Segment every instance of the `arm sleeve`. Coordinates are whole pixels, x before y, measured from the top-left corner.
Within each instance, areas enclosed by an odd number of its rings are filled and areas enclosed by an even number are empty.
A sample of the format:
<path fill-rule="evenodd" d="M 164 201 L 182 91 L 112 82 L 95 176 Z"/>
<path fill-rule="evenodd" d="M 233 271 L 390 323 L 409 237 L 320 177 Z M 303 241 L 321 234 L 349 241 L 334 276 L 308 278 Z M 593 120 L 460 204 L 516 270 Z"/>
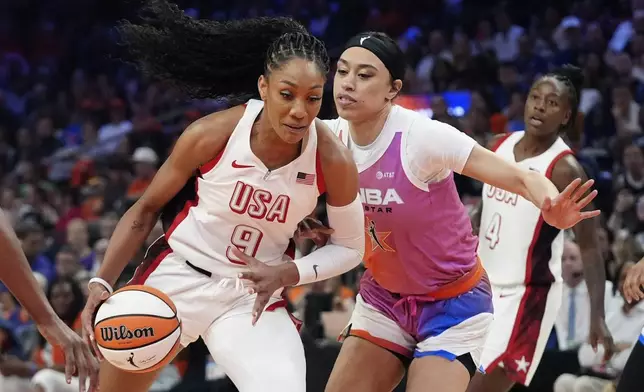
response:
<path fill-rule="evenodd" d="M 334 231 L 327 245 L 316 250 L 302 258 L 294 260 L 299 272 L 300 280 L 299 285 L 325 280 L 344 273 L 359 265 L 364 254 L 364 214 L 361 201 L 358 196 L 353 202 L 341 207 L 326 205 L 329 225 Z"/>
<path fill-rule="evenodd" d="M 338 127 L 339 123 L 339 119 L 328 119 L 326 120 L 321 120 L 324 124 L 328 126 L 333 132 L 333 133 L 337 135 L 339 130 Z"/>
<path fill-rule="evenodd" d="M 469 136 L 448 124 L 433 120 L 424 118 L 413 123 L 408 132 L 405 150 L 406 159 L 413 174 L 422 181 L 427 182 L 439 176 L 442 178 L 441 174 L 450 171 L 461 173 L 473 149 L 477 142 Z"/>

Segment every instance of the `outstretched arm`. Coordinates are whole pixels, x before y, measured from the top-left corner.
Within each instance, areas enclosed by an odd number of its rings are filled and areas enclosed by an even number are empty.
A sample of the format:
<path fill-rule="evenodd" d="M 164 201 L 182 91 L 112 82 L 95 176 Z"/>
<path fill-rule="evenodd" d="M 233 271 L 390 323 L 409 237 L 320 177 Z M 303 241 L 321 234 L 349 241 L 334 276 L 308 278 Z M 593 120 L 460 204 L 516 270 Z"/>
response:
<path fill-rule="evenodd" d="M 598 245 L 600 240 L 597 238 L 598 220 L 597 218 L 583 220 L 573 227 L 576 240 L 580 247 L 584 270 L 584 276 L 588 289 L 591 307 L 591 320 L 590 343 L 595 348 L 599 339 L 605 347 L 605 359 L 610 358 L 613 352 L 612 339 L 604 323 L 605 314 L 604 310 L 605 286 L 605 265 Z M 569 155 L 561 159 L 555 164 L 552 175 L 553 182 L 559 189 L 563 189 L 572 181 L 577 178 L 587 181 L 587 176 L 580 164 L 573 156 Z M 590 204 L 585 209 L 592 210 L 594 205 Z"/>
<path fill-rule="evenodd" d="M 31 316 L 37 324 L 48 324 L 54 322 L 57 317 L 35 278 L 28 262 L 21 248 L 20 242 L 11 226 L 9 221 L 2 211 L 0 211 L 0 250 L 3 255 L 3 259 L 0 263 L 0 279 L 22 305 Z"/>
<path fill-rule="evenodd" d="M 473 148 L 469 157 L 462 171 L 462 174 L 480 181 L 516 194 L 521 196 L 533 203 L 537 208 L 541 209 L 544 203 L 547 198 L 553 199 L 559 195 L 558 189 L 548 178 L 541 174 L 534 171 L 528 171 L 521 168 L 516 164 L 509 162 L 490 151 L 478 145 Z"/>
<path fill-rule="evenodd" d="M 98 379 L 98 363 L 91 353 L 89 346 L 84 344 L 79 335 L 68 327 L 55 313 L 35 278 L 28 262 L 21 248 L 20 243 L 8 220 L 2 211 L 0 211 L 0 250 L 3 256 L 2 262 L 0 262 L 0 279 L 7 287 L 35 321 L 40 332 L 51 344 L 62 347 L 65 353 L 65 366 L 64 370 L 68 383 L 76 370 L 79 376 L 80 392 L 86 391 L 86 379 L 90 379 L 89 390 L 96 390 Z"/>

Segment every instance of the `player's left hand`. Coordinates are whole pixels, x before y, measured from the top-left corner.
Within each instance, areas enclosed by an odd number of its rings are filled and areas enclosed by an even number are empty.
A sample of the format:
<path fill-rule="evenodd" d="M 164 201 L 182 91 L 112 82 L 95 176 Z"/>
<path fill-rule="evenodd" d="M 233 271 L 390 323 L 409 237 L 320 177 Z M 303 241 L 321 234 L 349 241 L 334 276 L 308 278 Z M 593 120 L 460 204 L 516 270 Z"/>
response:
<path fill-rule="evenodd" d="M 238 248 L 232 247 L 233 254 L 247 265 L 247 270 L 237 275 L 241 279 L 253 282 L 248 288 L 248 293 L 257 295 L 253 308 L 252 315 L 252 325 L 255 325 L 275 291 L 285 286 L 295 284 L 299 278 L 299 274 L 294 263 L 287 263 L 276 266 L 270 266 L 242 252 Z M 295 274 L 289 272 L 293 269 Z"/>
<path fill-rule="evenodd" d="M 625 300 L 629 303 L 637 302 L 644 299 L 644 258 L 632 267 L 628 271 L 622 287 Z"/>
<path fill-rule="evenodd" d="M 331 234 L 333 234 L 334 230 L 326 226 L 320 221 L 312 217 L 307 216 L 299 223 L 296 231 L 294 234 L 294 238 L 303 238 L 312 240 L 318 248 L 326 245 Z"/>
<path fill-rule="evenodd" d="M 53 346 L 59 346 L 64 350 L 65 366 L 65 375 L 67 383 L 70 383 L 73 375 L 77 373 L 79 381 L 79 392 L 86 392 L 86 382 L 89 378 L 89 391 L 98 391 L 98 379 L 99 363 L 92 353 L 90 346 L 86 344 L 80 336 L 66 325 L 59 318 L 49 323 L 36 325 L 38 329 L 45 339 Z"/>
<path fill-rule="evenodd" d="M 604 348 L 604 362 L 608 361 L 612 357 L 616 350 L 615 344 L 614 344 L 612 336 L 605 322 L 605 318 L 597 318 L 591 321 L 589 337 L 589 342 L 595 351 L 597 351 L 598 344 L 602 344 Z"/>
<path fill-rule="evenodd" d="M 592 218 L 600 214 L 600 210 L 582 211 L 597 195 L 597 190 L 594 190 L 584 197 L 584 194 L 594 185 L 594 180 L 589 180 L 582 184 L 582 180 L 577 178 L 568 185 L 558 196 L 553 199 L 549 198 L 545 199 L 541 208 L 541 212 L 544 219 L 548 224 L 557 228 L 563 230 L 573 227 L 582 220 Z"/>

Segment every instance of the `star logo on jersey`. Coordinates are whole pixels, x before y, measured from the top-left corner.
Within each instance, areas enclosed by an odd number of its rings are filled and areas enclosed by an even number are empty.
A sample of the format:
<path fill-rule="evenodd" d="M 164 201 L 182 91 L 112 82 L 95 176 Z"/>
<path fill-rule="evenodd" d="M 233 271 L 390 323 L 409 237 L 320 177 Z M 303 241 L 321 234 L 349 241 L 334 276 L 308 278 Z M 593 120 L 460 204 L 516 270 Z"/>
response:
<path fill-rule="evenodd" d="M 517 368 L 517 372 L 521 372 L 527 373 L 530 364 L 531 363 L 526 360 L 525 356 L 522 356 L 520 360 L 514 360 L 516 364 Z"/>
<path fill-rule="evenodd" d="M 391 234 L 391 232 L 381 232 L 377 230 L 376 223 L 372 220 L 368 218 L 364 218 L 366 223 L 365 228 L 367 235 L 371 243 L 370 251 L 372 252 L 378 249 L 388 252 L 396 252 L 391 246 L 387 244 L 387 239 Z"/>

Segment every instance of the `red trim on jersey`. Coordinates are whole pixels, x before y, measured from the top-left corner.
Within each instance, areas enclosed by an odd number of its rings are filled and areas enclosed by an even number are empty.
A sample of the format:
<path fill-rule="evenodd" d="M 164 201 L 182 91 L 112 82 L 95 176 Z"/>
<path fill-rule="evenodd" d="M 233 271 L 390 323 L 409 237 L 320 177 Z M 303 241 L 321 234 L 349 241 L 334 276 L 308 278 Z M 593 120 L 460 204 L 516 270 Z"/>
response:
<path fill-rule="evenodd" d="M 293 239 L 290 239 L 289 243 L 285 252 L 285 255 L 289 257 L 293 260 L 295 259 L 295 255 L 296 245 Z"/>
<path fill-rule="evenodd" d="M 551 179 L 552 173 L 557 162 L 566 156 L 574 154 L 575 153 L 571 150 L 565 150 L 561 152 L 551 161 L 551 162 L 546 171 L 545 176 L 550 179 Z"/>
<path fill-rule="evenodd" d="M 187 216 L 191 208 L 197 205 L 199 201 L 198 190 L 198 178 L 195 181 L 195 198 L 192 200 L 186 200 L 184 206 L 180 212 L 176 215 L 171 224 L 168 228 L 165 233 L 165 237 L 168 243 L 173 232 L 178 226 Z"/>
<path fill-rule="evenodd" d="M 326 191 L 325 179 L 321 165 L 320 154 L 318 150 L 316 153 L 316 175 L 317 185 L 318 191 L 320 195 L 324 194 Z"/>
<path fill-rule="evenodd" d="M 505 134 L 497 140 L 496 140 L 494 144 L 491 148 L 491 151 L 494 152 L 502 145 L 505 140 L 511 136 L 511 133 L 507 133 Z"/>
<path fill-rule="evenodd" d="M 228 140 L 227 139 L 226 143 L 222 149 L 214 158 L 200 166 L 199 171 L 200 175 L 202 176 L 206 174 L 212 170 L 217 164 L 220 160 L 224 153 L 227 145 L 228 144 Z"/>
<path fill-rule="evenodd" d="M 171 235 L 178 225 L 185 219 L 188 214 L 190 209 L 198 204 L 199 200 L 198 191 L 198 184 L 199 182 L 197 178 L 195 181 L 195 198 L 192 200 L 187 200 L 184 205 L 181 211 L 176 215 L 171 224 L 168 228 L 165 233 L 165 238 L 169 241 Z M 214 168 L 217 164 L 221 158 L 224 152 L 226 147 L 224 147 L 217 155 L 217 156 L 199 168 L 199 172 L 201 176 L 202 176 Z"/>
<path fill-rule="evenodd" d="M 128 283 L 128 285 L 144 285 L 146 281 L 149 277 L 158 267 L 165 258 L 172 252 L 172 248 L 166 248 L 157 255 L 150 261 L 152 262 L 144 260 L 141 264 L 136 270 L 133 277 Z"/>
<path fill-rule="evenodd" d="M 551 251 L 553 241 L 561 230 L 548 225 L 541 215 L 535 227 L 526 262 L 525 292 L 521 300 L 511 335 L 505 352 L 498 357 L 487 367 L 486 372 L 490 372 L 496 368 L 500 362 L 503 362 L 506 376 L 514 381 L 525 385 L 527 373 L 521 369 L 517 369 L 516 361 L 523 359 L 530 363 L 530 367 L 539 365 L 531 363 L 534 357 L 543 319 L 546 309 L 548 293 L 554 278 L 550 270 L 549 263 L 552 256 Z M 570 150 L 565 150 L 553 158 L 546 171 L 546 177 L 551 178 L 556 162 L 566 156 L 574 153 Z"/>

